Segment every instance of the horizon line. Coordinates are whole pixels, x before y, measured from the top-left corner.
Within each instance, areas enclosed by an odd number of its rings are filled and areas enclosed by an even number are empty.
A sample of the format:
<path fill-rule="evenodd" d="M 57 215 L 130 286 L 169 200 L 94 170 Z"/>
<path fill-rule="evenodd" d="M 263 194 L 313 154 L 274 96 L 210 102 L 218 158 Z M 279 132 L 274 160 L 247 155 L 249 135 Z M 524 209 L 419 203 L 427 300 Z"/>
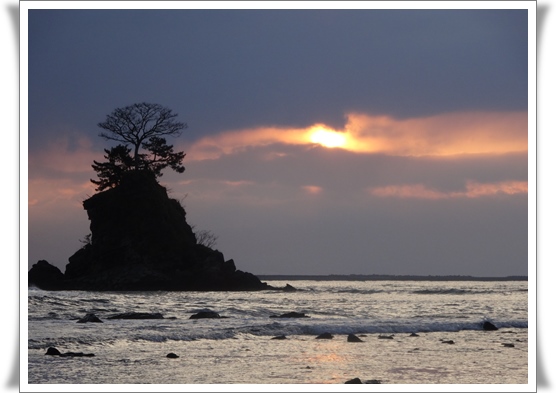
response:
<path fill-rule="evenodd" d="M 279 280 L 283 279 L 294 280 L 378 280 L 404 280 L 408 281 L 415 280 L 423 280 L 464 281 L 512 281 L 528 281 L 528 275 L 487 276 L 457 275 L 412 275 L 408 274 L 404 275 L 384 274 L 296 274 L 253 274 L 260 279 L 273 280 Z"/>

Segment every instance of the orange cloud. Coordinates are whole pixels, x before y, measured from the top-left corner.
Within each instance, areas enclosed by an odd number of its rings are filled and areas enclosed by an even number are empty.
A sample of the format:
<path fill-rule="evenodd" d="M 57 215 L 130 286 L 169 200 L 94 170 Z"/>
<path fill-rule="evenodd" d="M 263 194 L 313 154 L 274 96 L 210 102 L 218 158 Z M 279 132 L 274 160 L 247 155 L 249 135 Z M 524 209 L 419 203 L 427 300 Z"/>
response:
<path fill-rule="evenodd" d="M 28 206 L 30 210 L 36 211 L 40 210 L 46 212 L 50 210 L 63 209 L 70 207 L 82 209 L 82 201 L 95 193 L 93 184 L 88 181 L 75 182 L 70 179 L 30 179 L 28 185 Z"/>
<path fill-rule="evenodd" d="M 234 187 L 238 187 L 248 185 L 252 185 L 255 183 L 251 181 L 239 180 L 241 181 L 223 181 L 224 184 L 228 186 Z"/>
<path fill-rule="evenodd" d="M 228 154 L 252 146 L 263 146 L 276 143 L 295 144 L 300 144 L 307 143 L 306 130 L 295 128 L 263 127 L 259 128 L 224 132 L 218 135 L 205 137 L 197 141 L 188 149 L 187 156 L 190 159 L 197 160 L 217 158 L 224 154 Z M 268 157 L 270 160 L 274 157 Z"/>
<path fill-rule="evenodd" d="M 466 196 L 471 197 L 477 197 L 490 195 L 497 194 L 507 194 L 509 195 L 527 193 L 528 191 L 528 182 L 511 181 L 509 182 L 503 182 L 491 184 L 478 183 L 474 182 L 468 182 L 466 192 Z"/>
<path fill-rule="evenodd" d="M 323 190 L 322 187 L 313 185 L 306 185 L 301 188 L 305 191 L 305 192 L 312 195 L 316 195 L 320 194 Z"/>
<path fill-rule="evenodd" d="M 84 136 L 74 137 L 74 146 L 70 149 L 70 139 L 66 137 L 60 138 L 48 144 L 41 150 L 37 150 L 30 153 L 28 159 L 29 169 L 29 173 L 34 175 L 38 173 L 51 172 L 67 174 L 83 173 L 88 172 L 88 176 L 93 176 L 94 173 L 91 167 L 93 160 L 102 160 L 102 154 L 97 151 L 93 151 L 91 140 Z"/>
<path fill-rule="evenodd" d="M 47 144 L 42 148 L 28 153 L 28 208 L 30 213 L 44 215 L 53 215 L 61 211 L 67 211 L 72 209 L 83 210 L 82 201 L 95 193 L 94 186 L 88 179 L 96 177 L 91 165 L 94 160 L 102 159 L 102 155 L 93 150 L 92 142 L 89 138 L 78 132 L 72 132 Z"/>
<path fill-rule="evenodd" d="M 430 199 L 432 200 L 454 198 L 474 198 L 504 194 L 508 195 L 521 194 L 526 194 L 528 191 L 528 183 L 521 181 L 507 181 L 509 182 L 487 183 L 467 182 L 465 191 L 451 192 L 445 192 L 426 188 L 423 184 L 409 185 L 376 187 L 369 189 L 369 193 L 374 196 L 383 197 L 412 198 L 417 199 Z"/>
<path fill-rule="evenodd" d="M 421 118 L 415 118 L 399 120 L 384 116 L 370 116 L 362 114 L 350 114 L 345 128 L 349 135 L 347 149 L 359 152 L 379 152 L 393 155 L 412 156 L 423 156 L 427 155 L 442 156 L 465 154 L 495 154 L 528 151 L 528 125 L 526 112 L 505 112 L 503 113 L 453 113 Z"/>
<path fill-rule="evenodd" d="M 372 195 L 382 197 L 414 198 L 419 199 L 437 199 L 448 198 L 447 194 L 435 190 L 427 189 L 424 185 L 419 184 L 415 185 L 409 185 L 376 187 L 369 190 Z"/>
<path fill-rule="evenodd" d="M 263 146 L 278 143 L 299 145 L 304 144 L 319 144 L 323 146 L 343 149 L 359 153 L 379 153 L 404 156 L 443 156 L 465 154 L 495 154 L 528 151 L 528 125 L 526 112 L 469 112 L 445 114 L 421 118 L 397 119 L 387 116 L 375 116 L 357 113 L 351 113 L 346 116 L 346 123 L 343 129 L 335 130 L 323 124 L 317 124 L 304 128 L 266 127 L 231 131 L 203 138 L 188 148 L 188 159 L 197 160 L 214 158 L 253 146 Z"/>

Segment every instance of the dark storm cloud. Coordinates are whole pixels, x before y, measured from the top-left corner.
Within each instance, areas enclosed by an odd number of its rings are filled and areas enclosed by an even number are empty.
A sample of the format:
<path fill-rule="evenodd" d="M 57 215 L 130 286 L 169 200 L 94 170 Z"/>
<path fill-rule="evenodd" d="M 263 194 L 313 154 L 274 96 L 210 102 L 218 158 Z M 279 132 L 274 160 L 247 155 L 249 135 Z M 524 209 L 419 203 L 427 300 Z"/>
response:
<path fill-rule="evenodd" d="M 259 125 L 306 126 L 315 122 L 323 122 L 336 127 L 343 125 L 346 111 L 361 111 L 404 117 L 465 110 L 526 110 L 527 103 L 527 11 L 523 10 L 31 10 L 29 14 L 29 76 L 30 144 L 32 149 L 51 133 L 76 128 L 94 135 L 98 132 L 96 126 L 113 108 L 144 100 L 171 106 L 190 126 L 184 137 L 195 138 L 203 133 Z"/>

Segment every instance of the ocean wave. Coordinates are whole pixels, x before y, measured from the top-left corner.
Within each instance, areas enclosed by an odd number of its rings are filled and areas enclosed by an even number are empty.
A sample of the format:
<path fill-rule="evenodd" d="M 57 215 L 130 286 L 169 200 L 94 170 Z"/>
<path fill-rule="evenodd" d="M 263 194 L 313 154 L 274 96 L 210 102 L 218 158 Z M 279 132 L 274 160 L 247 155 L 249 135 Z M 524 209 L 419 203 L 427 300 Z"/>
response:
<path fill-rule="evenodd" d="M 86 346 L 101 345 L 110 339 L 103 338 L 99 336 L 95 339 L 85 339 L 81 337 L 52 337 L 40 339 L 28 339 L 28 349 L 41 349 L 51 347 L 81 347 Z"/>
<path fill-rule="evenodd" d="M 42 307 L 48 308 L 46 307 L 58 308 L 63 307 L 65 308 L 78 307 L 82 306 L 83 302 L 92 302 L 92 300 L 72 298 L 62 295 L 58 296 L 54 295 L 37 294 L 35 295 L 28 295 L 28 304 L 30 308 L 35 307 L 39 308 Z M 102 299 L 98 302 L 104 303 Z"/>
<path fill-rule="evenodd" d="M 376 322 L 366 320 L 362 321 L 344 321 L 313 323 L 301 323 L 297 324 L 289 323 L 263 325 L 256 328 L 241 329 L 251 334 L 264 336 L 280 334 L 291 335 L 318 335 L 323 333 L 340 334 L 378 334 L 397 333 L 442 332 L 455 332 L 463 330 L 483 330 L 482 324 L 484 320 L 469 322 L 455 321 L 437 322 L 399 323 L 386 321 L 386 322 Z M 498 321 L 494 323 L 501 328 L 528 328 L 527 321 Z"/>
<path fill-rule="evenodd" d="M 276 292 L 232 293 L 211 292 L 203 293 L 126 293 L 76 292 L 29 290 L 28 310 L 29 348 L 42 350 L 52 346 L 68 351 L 82 351 L 81 347 L 87 347 L 87 352 L 95 352 L 99 346 L 114 345 L 120 348 L 143 341 L 150 343 L 165 343 L 175 341 L 248 339 L 263 340 L 282 335 L 295 336 L 303 340 L 309 340 L 325 332 L 339 337 L 352 333 L 375 337 L 381 334 L 396 334 L 396 338 L 415 333 L 453 332 L 482 329 L 483 316 L 505 332 L 528 328 L 526 284 L 520 283 L 481 283 L 472 285 L 467 283 L 419 283 L 407 282 L 379 284 L 352 282 L 309 282 L 305 284 L 310 290 L 290 293 Z M 130 312 L 161 312 L 165 319 L 149 320 L 110 320 L 112 314 Z M 191 315 L 208 308 L 227 318 L 189 320 Z M 305 313 L 310 318 L 268 318 L 272 315 L 280 315 L 292 311 Z M 95 313 L 104 323 L 76 323 L 88 313 Z"/>
<path fill-rule="evenodd" d="M 446 332 L 456 332 L 464 330 L 483 330 L 482 325 L 484 319 L 473 321 L 410 321 L 406 320 L 398 321 L 375 321 L 366 319 L 360 320 L 355 319 L 331 321 L 321 320 L 287 320 L 270 322 L 260 319 L 216 320 L 210 321 L 206 320 L 204 324 L 179 322 L 159 324 L 120 324 L 112 330 L 113 334 L 107 334 L 105 329 L 103 333 L 95 334 L 94 327 L 90 327 L 90 334 L 86 336 L 52 337 L 41 339 L 30 339 L 28 343 L 29 349 L 39 349 L 54 346 L 69 348 L 77 346 L 105 344 L 116 340 L 131 341 L 163 342 L 172 341 L 217 340 L 233 339 L 242 336 L 250 335 L 260 337 L 265 336 L 269 337 L 281 335 L 290 336 L 316 336 L 323 333 L 329 333 L 333 335 L 364 334 L 400 334 Z M 519 320 L 509 320 L 505 321 L 492 321 L 498 328 L 528 329 L 528 322 Z"/>
<path fill-rule="evenodd" d="M 340 293 L 359 294 L 372 294 L 383 293 L 386 291 L 382 290 L 368 289 L 369 290 L 357 289 L 339 289 L 334 291 L 336 293 Z"/>
<path fill-rule="evenodd" d="M 487 290 L 480 290 L 472 289 L 474 290 L 461 289 L 452 288 L 448 289 L 429 289 L 415 290 L 410 292 L 414 294 L 427 295 L 437 295 L 441 294 L 454 295 L 479 294 L 493 293 L 493 291 Z"/>

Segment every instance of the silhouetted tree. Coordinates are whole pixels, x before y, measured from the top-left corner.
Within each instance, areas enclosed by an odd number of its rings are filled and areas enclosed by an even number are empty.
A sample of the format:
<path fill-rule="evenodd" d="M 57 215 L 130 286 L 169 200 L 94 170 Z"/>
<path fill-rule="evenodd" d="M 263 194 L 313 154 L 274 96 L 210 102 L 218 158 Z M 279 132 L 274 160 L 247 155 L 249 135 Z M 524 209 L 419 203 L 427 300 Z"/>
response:
<path fill-rule="evenodd" d="M 168 109 L 157 104 L 140 103 L 116 109 L 108 116 L 105 121 L 97 125 L 106 131 L 99 134 L 103 139 L 121 142 L 109 150 L 105 149 L 107 162 L 100 162 L 94 161 L 93 168 L 97 173 L 99 180 L 91 180 L 97 186 L 97 191 L 117 186 L 120 182 L 123 175 L 129 171 L 149 171 L 157 177 L 162 176 L 162 170 L 168 166 L 179 173 L 184 173 L 185 167 L 181 164 L 185 156 L 185 152 L 174 152 L 172 145 L 168 145 L 164 136 L 181 136 L 181 130 L 187 128 L 187 124 L 176 121 L 177 114 Z"/>
<path fill-rule="evenodd" d="M 97 186 L 96 191 L 102 191 L 108 188 L 112 188 L 120 184 L 121 179 L 124 173 L 129 171 L 132 169 L 134 160 L 130 155 L 130 149 L 126 146 L 122 145 L 117 145 L 109 150 L 104 148 L 106 161 L 108 162 L 102 162 L 92 161 L 94 162 L 92 166 L 100 180 L 95 180 L 91 179 L 91 182 Z"/>
<path fill-rule="evenodd" d="M 185 168 L 182 164 L 183 159 L 185 156 L 185 152 L 173 152 L 173 145 L 167 145 L 165 138 L 157 137 L 151 137 L 148 141 L 143 143 L 142 147 L 151 154 L 148 157 L 148 159 L 142 158 L 140 160 L 143 166 L 138 168 L 151 171 L 155 174 L 156 177 L 162 176 L 161 170 L 168 166 L 179 173 L 184 173 Z"/>

